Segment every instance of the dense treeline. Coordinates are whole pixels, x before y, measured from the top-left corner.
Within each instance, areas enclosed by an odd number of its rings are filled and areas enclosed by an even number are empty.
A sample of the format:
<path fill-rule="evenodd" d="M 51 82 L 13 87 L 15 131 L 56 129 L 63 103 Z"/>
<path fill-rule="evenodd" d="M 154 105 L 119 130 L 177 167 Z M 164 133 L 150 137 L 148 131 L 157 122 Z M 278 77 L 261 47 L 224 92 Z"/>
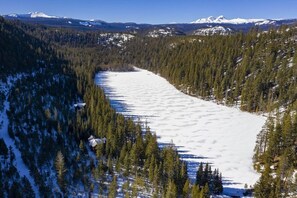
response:
<path fill-rule="evenodd" d="M 211 192 L 215 192 L 213 193 L 218 194 L 222 193 L 223 190 L 222 185 L 222 176 L 219 172 L 217 168 L 213 171 L 212 172 L 211 167 L 207 162 L 204 167 L 203 163 L 200 163 L 196 176 L 196 182 L 195 184 L 199 186 L 205 186 L 207 185 Z"/>
<path fill-rule="evenodd" d="M 296 78 L 297 74 L 296 29 L 284 27 L 278 30 L 274 30 L 264 33 L 255 29 L 246 34 L 239 33 L 235 35 L 227 36 L 192 37 L 162 38 L 143 38 L 135 39 L 129 43 L 128 49 L 125 55 L 125 61 L 153 71 L 162 75 L 178 88 L 188 93 L 207 99 L 213 99 L 233 105 L 239 103 L 242 110 L 251 111 L 268 111 L 275 107 L 283 106 L 287 106 L 295 102 L 297 97 L 297 82 Z"/>
<path fill-rule="evenodd" d="M 290 196 L 293 197 L 297 196 L 297 156 L 297 116 L 296 111 L 287 110 L 285 113 L 277 113 L 277 117 L 270 117 L 267 121 L 266 126 L 259 134 L 254 156 L 255 168 L 262 173 L 261 177 L 255 187 L 255 195 L 258 197 L 286 197 Z"/>
<path fill-rule="evenodd" d="M 94 42 L 96 38 L 86 33 L 79 41 L 72 37 L 79 32 L 65 30 L 53 31 L 44 27 L 24 25 L 18 22 L 7 22 L 1 18 L 1 35 L 0 58 L 3 83 L 7 82 L 4 77 L 10 76 L 10 90 L 7 95 L 3 94 L 1 102 L 8 100 L 11 108 L 7 112 L 9 119 L 9 134 L 22 154 L 22 159 L 30 170 L 41 196 L 75 196 L 79 193 L 91 194 L 96 193 L 113 197 L 117 195 L 120 181 L 125 181 L 120 190 L 120 195 L 125 197 L 138 196 L 175 197 L 183 195 L 185 197 L 208 197 L 213 193 L 222 193 L 209 188 L 214 180 L 210 180 L 204 185 L 191 185 L 187 173 L 187 164 L 181 160 L 173 145 L 159 149 L 157 142 L 157 137 L 150 130 L 117 113 L 111 107 L 102 90 L 94 84 L 94 74 L 104 68 L 122 65 L 123 61 L 121 54 L 116 55 L 118 48 L 97 46 L 86 44 Z M 4 197 L 10 196 L 10 192 L 16 193 L 11 197 L 20 197 L 25 188 L 29 189 L 28 196 L 33 197 L 29 182 L 16 179 L 6 174 L 6 169 L 14 166 L 2 162 L 8 166 L 0 167 L 0 186 L 1 192 Z M 90 135 L 107 139 L 106 143 L 97 145 L 93 150 L 88 146 L 87 140 Z M 74 110 L 73 104 L 81 99 L 87 104 L 85 108 Z M 1 158 L 7 159 L 5 152 L 0 154 Z M 7 185 L 1 181 L 9 181 Z M 15 74 L 20 74 L 16 79 Z M 86 41 L 86 37 L 91 39 Z"/>

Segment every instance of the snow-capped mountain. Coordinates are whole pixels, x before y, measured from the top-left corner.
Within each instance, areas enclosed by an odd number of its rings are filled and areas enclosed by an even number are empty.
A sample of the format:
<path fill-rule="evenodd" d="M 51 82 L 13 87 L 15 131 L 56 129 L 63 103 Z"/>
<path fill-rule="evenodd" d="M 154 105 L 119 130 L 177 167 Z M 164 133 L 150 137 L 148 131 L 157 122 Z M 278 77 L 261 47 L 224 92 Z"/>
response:
<path fill-rule="evenodd" d="M 56 16 L 50 15 L 48 15 L 42 12 L 30 12 L 26 14 L 11 14 L 7 15 L 8 17 L 21 18 L 61 18 Z"/>
<path fill-rule="evenodd" d="M 193 34 L 194 35 L 206 36 L 211 35 L 217 34 L 220 35 L 228 35 L 233 33 L 234 31 L 231 29 L 227 27 L 219 26 L 213 26 L 215 27 L 209 26 L 211 27 L 204 28 L 200 28 L 194 31 Z"/>
<path fill-rule="evenodd" d="M 202 18 L 192 22 L 190 23 L 195 24 L 203 24 L 207 23 L 224 24 L 242 24 L 255 23 L 264 24 L 268 24 L 272 22 L 275 22 L 275 20 L 265 19 L 245 19 L 241 18 L 227 19 L 223 16 L 215 17 L 211 16 L 207 18 Z"/>

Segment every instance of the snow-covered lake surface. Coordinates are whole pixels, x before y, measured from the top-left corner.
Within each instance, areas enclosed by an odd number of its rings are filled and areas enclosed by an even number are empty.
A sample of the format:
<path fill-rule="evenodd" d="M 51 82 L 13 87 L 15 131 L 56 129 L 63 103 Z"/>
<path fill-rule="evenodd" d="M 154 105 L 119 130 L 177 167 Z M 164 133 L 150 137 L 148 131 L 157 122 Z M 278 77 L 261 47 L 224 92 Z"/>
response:
<path fill-rule="evenodd" d="M 106 94 L 117 111 L 127 116 L 138 116 L 142 120 L 147 122 L 149 127 L 160 137 L 158 141 L 162 143 L 170 143 L 171 141 L 175 144 L 185 160 L 190 161 L 190 169 L 189 174 L 194 177 L 198 162 L 210 162 L 214 168 L 219 168 L 223 175 L 224 181 L 224 187 L 235 189 L 243 188 L 245 184 L 252 185 L 256 182 L 259 176 L 253 169 L 252 162 L 253 151 L 257 135 L 260 131 L 265 122 L 265 117 L 241 111 L 237 109 L 219 105 L 213 102 L 206 101 L 183 94 L 163 78 L 148 71 L 137 69 L 135 72 L 106 72 L 98 73 L 95 78 L 96 84 L 100 85 L 104 89 Z"/>

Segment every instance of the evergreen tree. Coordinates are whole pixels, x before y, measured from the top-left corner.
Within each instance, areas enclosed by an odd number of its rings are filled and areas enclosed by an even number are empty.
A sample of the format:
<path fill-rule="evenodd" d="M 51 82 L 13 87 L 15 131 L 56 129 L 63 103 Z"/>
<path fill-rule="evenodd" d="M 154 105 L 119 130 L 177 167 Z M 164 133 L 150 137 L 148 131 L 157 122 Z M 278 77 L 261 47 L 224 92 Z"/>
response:
<path fill-rule="evenodd" d="M 175 185 L 174 182 L 170 181 L 169 181 L 167 185 L 166 192 L 166 193 L 165 197 L 168 198 L 173 198 L 177 197 L 177 190 Z"/>
<path fill-rule="evenodd" d="M 206 184 L 202 189 L 200 195 L 201 198 L 209 198 L 210 196 L 209 187 L 207 182 Z"/>
<path fill-rule="evenodd" d="M 117 178 L 114 174 L 114 176 L 109 188 L 108 195 L 109 198 L 115 198 L 117 195 Z"/>
<path fill-rule="evenodd" d="M 190 191 L 190 182 L 188 178 L 185 184 L 184 183 L 183 192 L 183 197 L 189 197 Z"/>
<path fill-rule="evenodd" d="M 193 185 L 192 188 L 191 193 L 191 197 L 194 197 L 192 198 L 196 197 L 200 197 L 200 193 L 201 195 L 200 190 L 200 189 L 199 185 Z"/>
<path fill-rule="evenodd" d="M 199 167 L 196 173 L 196 180 L 195 184 L 201 186 L 203 186 L 204 185 L 203 180 L 204 180 L 203 177 L 203 163 L 201 163 L 200 162 Z"/>
<path fill-rule="evenodd" d="M 58 151 L 56 158 L 55 165 L 57 173 L 58 183 L 63 193 L 64 191 L 65 193 L 65 189 L 66 185 L 64 176 L 65 176 L 66 169 L 65 164 L 64 157 L 61 151 Z"/>

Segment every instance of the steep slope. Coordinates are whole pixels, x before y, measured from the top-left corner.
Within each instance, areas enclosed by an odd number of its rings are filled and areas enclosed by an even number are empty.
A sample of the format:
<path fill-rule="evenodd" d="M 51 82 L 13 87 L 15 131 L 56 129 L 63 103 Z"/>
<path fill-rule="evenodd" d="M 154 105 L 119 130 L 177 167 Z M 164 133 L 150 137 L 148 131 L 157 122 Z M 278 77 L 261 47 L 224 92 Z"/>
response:
<path fill-rule="evenodd" d="M 48 61 L 51 57 L 47 56 L 50 52 L 50 48 L 46 44 L 35 38 L 27 34 L 22 30 L 20 28 L 16 28 L 13 23 L 9 23 L 4 21 L 4 19 L 0 16 L 0 21 L 1 25 L 0 34 L 1 38 L 0 43 L 0 58 L 1 62 L 0 69 L 1 76 L 18 72 L 24 72 L 24 71 L 28 72 L 38 68 L 39 66 L 38 60 Z"/>
<path fill-rule="evenodd" d="M 0 92 L 4 94 L 4 100 L 1 101 L 1 114 L 3 119 L 3 123 L 1 127 L 1 135 L 6 145 L 11 151 L 11 164 L 8 166 L 17 168 L 13 174 L 17 173 L 29 183 L 26 183 L 28 190 L 33 189 L 36 197 L 47 195 L 49 193 L 55 193 L 51 190 L 56 188 L 50 183 L 56 180 L 55 172 L 51 165 L 54 150 L 49 149 L 43 154 L 42 149 L 43 143 L 42 139 L 46 137 L 47 142 L 56 143 L 56 136 L 53 132 L 50 136 L 44 130 L 45 126 L 41 126 L 46 122 L 42 115 L 45 108 L 63 103 L 67 110 L 71 102 L 68 97 L 72 98 L 73 80 L 73 73 L 68 70 L 68 74 L 64 74 L 67 70 L 62 60 L 58 59 L 54 51 L 45 43 L 28 34 L 22 29 L 14 24 L 5 21 L 1 18 L 0 24 L 1 26 L 0 58 L 1 66 L 1 88 Z M 23 189 L 23 180 L 19 180 L 18 177 L 12 177 L 7 174 L 7 165 L 2 167 L 1 174 L 4 177 L 0 179 L 6 182 L 2 186 L 2 192 L 4 197 L 17 197 L 21 194 L 25 197 L 34 197 L 30 191 L 26 193 Z M 68 92 L 63 91 L 63 97 L 59 98 L 47 87 L 57 87 L 61 91 L 67 86 Z M 54 113 L 59 114 L 60 118 L 66 121 L 64 109 L 60 108 Z M 56 149 L 60 149 L 62 145 L 57 145 Z M 48 96 L 50 96 L 46 101 L 42 99 Z M 45 157 L 48 164 L 44 164 Z M 56 194 L 60 191 L 56 189 Z"/>

